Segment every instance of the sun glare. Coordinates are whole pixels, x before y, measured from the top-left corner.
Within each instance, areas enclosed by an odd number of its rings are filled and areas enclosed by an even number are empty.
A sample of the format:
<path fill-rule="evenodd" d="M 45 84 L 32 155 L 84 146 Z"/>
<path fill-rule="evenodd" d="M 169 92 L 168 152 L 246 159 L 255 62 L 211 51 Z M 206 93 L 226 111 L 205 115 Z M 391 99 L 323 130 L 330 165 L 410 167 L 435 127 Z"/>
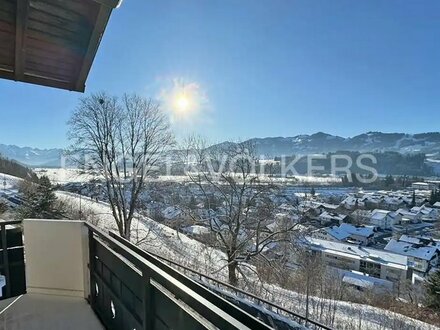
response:
<path fill-rule="evenodd" d="M 176 107 L 179 111 L 184 112 L 189 109 L 189 100 L 187 96 L 185 95 L 179 95 L 176 100 Z"/>

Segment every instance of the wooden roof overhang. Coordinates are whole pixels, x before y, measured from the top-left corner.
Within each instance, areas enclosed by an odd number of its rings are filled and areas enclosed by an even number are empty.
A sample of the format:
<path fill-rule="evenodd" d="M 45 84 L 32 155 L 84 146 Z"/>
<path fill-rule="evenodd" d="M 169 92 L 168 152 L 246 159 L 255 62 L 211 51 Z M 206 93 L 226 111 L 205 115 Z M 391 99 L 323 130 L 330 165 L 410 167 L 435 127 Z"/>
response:
<path fill-rule="evenodd" d="M 118 4 L 120 0 L 0 0 L 0 78 L 8 79 L 80 92 L 84 92 L 86 79 L 88 75 L 101 39 L 112 11 Z"/>

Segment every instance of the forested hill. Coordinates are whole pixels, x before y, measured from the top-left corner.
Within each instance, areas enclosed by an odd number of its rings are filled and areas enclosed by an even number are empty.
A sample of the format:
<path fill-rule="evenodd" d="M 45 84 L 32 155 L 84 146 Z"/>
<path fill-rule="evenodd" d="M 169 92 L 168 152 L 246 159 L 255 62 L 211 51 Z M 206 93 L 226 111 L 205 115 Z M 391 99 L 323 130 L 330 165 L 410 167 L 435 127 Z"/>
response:
<path fill-rule="evenodd" d="M 0 173 L 11 175 L 20 178 L 32 181 L 37 181 L 38 179 L 36 174 L 30 169 L 24 166 L 13 160 L 11 160 L 0 155 Z"/>

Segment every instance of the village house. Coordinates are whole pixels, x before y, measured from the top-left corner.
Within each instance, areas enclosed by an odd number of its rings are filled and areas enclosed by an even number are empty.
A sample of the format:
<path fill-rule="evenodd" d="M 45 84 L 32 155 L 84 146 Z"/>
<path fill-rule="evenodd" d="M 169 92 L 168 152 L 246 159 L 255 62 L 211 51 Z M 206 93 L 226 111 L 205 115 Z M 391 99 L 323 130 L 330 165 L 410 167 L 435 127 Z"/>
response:
<path fill-rule="evenodd" d="M 340 214 L 340 213 L 324 211 L 318 217 L 318 219 L 322 225 L 323 225 L 331 223 L 337 223 L 341 224 L 346 220 L 347 216 L 348 215 Z"/>
<path fill-rule="evenodd" d="M 335 226 L 318 230 L 313 234 L 314 237 L 327 240 L 334 241 L 345 242 L 353 244 L 361 245 L 365 246 L 374 242 L 374 227 L 368 226 L 356 226 L 344 223 L 339 226 Z"/>
<path fill-rule="evenodd" d="M 412 271 L 408 266 L 408 258 L 409 257 L 388 251 L 380 250 L 353 245 L 345 243 L 336 242 L 308 237 L 308 242 L 310 249 L 321 255 L 322 260 L 326 265 L 337 268 L 349 271 L 355 271 L 371 277 L 379 278 L 393 283 L 403 281 L 407 279 L 412 279 Z"/>
<path fill-rule="evenodd" d="M 423 244 L 404 241 L 404 240 L 391 239 L 384 249 L 388 251 L 403 255 L 408 257 L 409 265 L 413 270 L 421 274 L 422 276 L 427 274 L 431 267 L 436 267 L 438 263 L 439 251 L 436 246 L 428 246 Z"/>
<path fill-rule="evenodd" d="M 381 229 L 391 229 L 394 224 L 399 223 L 401 219 L 401 215 L 396 212 L 380 209 L 376 209 L 372 211 L 372 214 L 370 220 L 370 224 L 377 227 Z"/>

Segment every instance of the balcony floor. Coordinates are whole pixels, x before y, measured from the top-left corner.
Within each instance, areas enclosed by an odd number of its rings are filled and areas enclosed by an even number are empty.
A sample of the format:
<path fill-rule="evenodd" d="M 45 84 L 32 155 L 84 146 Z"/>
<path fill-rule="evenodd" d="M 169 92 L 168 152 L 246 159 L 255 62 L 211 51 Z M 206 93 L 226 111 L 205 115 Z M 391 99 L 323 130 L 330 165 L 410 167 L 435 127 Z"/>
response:
<path fill-rule="evenodd" d="M 78 329 L 87 330 L 104 329 L 85 299 L 80 298 L 60 296 L 36 294 L 25 294 L 14 302 L 15 298 L 0 301 L 0 329 L 11 330 L 39 330 L 43 329 L 52 330 Z"/>

